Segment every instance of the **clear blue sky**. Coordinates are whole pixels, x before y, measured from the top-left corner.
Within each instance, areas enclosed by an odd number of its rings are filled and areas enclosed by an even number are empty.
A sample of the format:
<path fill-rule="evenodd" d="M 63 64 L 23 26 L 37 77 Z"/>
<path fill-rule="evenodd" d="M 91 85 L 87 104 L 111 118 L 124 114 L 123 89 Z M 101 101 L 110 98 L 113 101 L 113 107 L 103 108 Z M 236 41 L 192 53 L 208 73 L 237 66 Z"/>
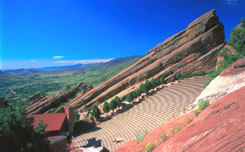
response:
<path fill-rule="evenodd" d="M 107 59 L 135 55 L 144 55 L 153 47 L 167 38 L 186 28 L 190 22 L 204 13 L 214 8 L 217 9 L 216 13 L 225 27 L 225 31 L 226 37 L 229 37 L 232 28 L 239 24 L 241 17 L 245 17 L 245 0 L 173 0 L 169 1 L 157 0 L 150 0 L 146 1 L 142 0 L 0 0 L 0 64 L 0 68 L 25 68 L 73 64 L 86 62 L 86 60 L 91 60 L 95 63 L 97 59 Z"/>

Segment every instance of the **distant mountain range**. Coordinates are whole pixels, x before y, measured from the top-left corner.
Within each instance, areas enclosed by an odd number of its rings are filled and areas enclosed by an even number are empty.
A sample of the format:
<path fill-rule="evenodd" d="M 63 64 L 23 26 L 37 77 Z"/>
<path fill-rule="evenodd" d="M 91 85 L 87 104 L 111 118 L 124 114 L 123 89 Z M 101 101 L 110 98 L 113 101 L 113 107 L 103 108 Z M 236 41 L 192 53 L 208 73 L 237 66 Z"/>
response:
<path fill-rule="evenodd" d="M 38 70 L 61 70 L 70 69 L 79 68 L 83 66 L 83 64 L 75 64 L 75 65 L 61 66 L 53 66 L 49 67 L 35 68 Z"/>

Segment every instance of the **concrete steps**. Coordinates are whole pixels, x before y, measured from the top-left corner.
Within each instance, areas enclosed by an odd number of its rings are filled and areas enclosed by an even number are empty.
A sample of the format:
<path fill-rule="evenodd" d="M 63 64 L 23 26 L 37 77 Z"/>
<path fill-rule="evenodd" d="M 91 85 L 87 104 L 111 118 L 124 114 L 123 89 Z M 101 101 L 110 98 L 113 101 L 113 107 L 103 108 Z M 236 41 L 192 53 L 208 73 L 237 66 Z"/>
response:
<path fill-rule="evenodd" d="M 113 151 L 125 142 L 136 139 L 136 135 L 140 132 L 150 131 L 160 125 L 164 123 L 169 118 L 173 116 L 177 116 L 182 111 L 184 106 L 191 105 L 195 98 L 200 94 L 207 79 L 207 77 L 197 77 L 189 79 L 182 80 L 177 84 L 173 84 L 172 86 L 164 88 L 158 91 L 154 94 L 148 97 L 143 101 L 135 105 L 130 109 L 122 113 L 116 115 L 111 119 L 102 123 L 97 126 L 99 129 L 94 128 L 88 132 L 81 135 L 73 139 L 80 146 L 88 146 L 94 144 L 99 144 L 96 142 L 88 143 L 88 140 L 94 141 L 90 139 L 96 138 L 97 140 L 101 140 L 101 144 L 111 151 Z M 112 142 L 116 138 L 123 138 L 125 141 L 118 143 Z"/>

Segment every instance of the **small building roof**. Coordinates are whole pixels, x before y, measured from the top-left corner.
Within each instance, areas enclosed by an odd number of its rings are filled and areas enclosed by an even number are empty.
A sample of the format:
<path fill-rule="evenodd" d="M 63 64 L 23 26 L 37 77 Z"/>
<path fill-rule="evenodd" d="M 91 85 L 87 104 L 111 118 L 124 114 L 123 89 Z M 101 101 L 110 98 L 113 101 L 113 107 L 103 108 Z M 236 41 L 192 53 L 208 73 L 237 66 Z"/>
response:
<path fill-rule="evenodd" d="M 49 131 L 56 131 L 61 129 L 62 125 L 64 122 L 66 118 L 66 113 L 44 113 L 46 114 L 41 114 L 27 115 L 27 118 L 34 117 L 34 121 L 33 123 L 34 127 L 36 127 L 40 119 L 41 120 L 42 120 L 44 124 L 47 124 L 46 130 Z"/>

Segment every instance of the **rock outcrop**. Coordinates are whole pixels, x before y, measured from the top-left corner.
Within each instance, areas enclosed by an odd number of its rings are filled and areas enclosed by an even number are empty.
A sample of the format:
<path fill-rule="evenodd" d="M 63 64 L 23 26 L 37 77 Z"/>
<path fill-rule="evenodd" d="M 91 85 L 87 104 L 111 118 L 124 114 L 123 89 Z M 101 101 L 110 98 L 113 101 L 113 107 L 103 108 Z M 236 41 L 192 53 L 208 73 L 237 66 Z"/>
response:
<path fill-rule="evenodd" d="M 156 147 L 153 152 L 194 152 L 198 151 L 202 152 L 217 151 L 227 152 L 234 151 L 244 151 L 245 131 L 245 115 L 244 111 L 245 107 L 245 93 L 245 87 L 243 87 L 219 99 L 208 107 L 197 116 L 199 117 L 195 117 L 193 113 L 189 113 L 162 125 L 147 134 L 141 142 L 137 145 L 137 140 L 131 141 L 119 147 L 115 152 L 128 152 L 143 151 L 148 143 L 154 143 Z M 172 135 L 172 131 L 177 125 L 180 129 L 180 131 L 174 135 Z M 164 143 L 162 140 L 162 136 L 164 132 L 169 137 Z M 192 120 L 188 125 L 186 122 L 187 119 Z"/>
<path fill-rule="evenodd" d="M 25 102 L 22 104 L 30 105 L 42 99 L 42 97 L 40 91 L 37 92 L 31 96 L 27 98 Z"/>
<path fill-rule="evenodd" d="M 213 80 L 211 82 L 204 90 L 199 97 L 195 100 L 194 105 L 198 104 L 199 101 L 207 99 L 210 100 L 216 100 L 236 90 L 241 88 L 241 87 L 245 86 L 245 58 L 243 58 L 233 63 L 230 67 L 226 69 L 218 76 Z"/>
<path fill-rule="evenodd" d="M 100 103 L 114 96 L 119 93 L 123 90 L 131 86 L 144 81 L 152 77 L 157 78 L 163 75 L 166 78 L 173 78 L 177 72 L 181 72 L 182 75 L 193 73 L 193 72 L 208 71 L 215 68 L 217 59 L 217 54 L 224 45 L 224 39 L 225 37 L 223 24 L 219 22 L 219 20 L 215 13 L 215 10 L 211 10 L 195 20 L 184 30 L 180 32 L 169 38 L 152 49 L 142 58 L 137 62 L 121 72 L 104 83 L 93 89 L 84 94 L 80 95 L 69 103 L 77 108 L 82 106 L 87 102 L 89 106 L 95 103 Z"/>
<path fill-rule="evenodd" d="M 42 98 L 38 101 L 37 101 L 26 109 L 29 114 L 39 114 L 44 113 L 48 111 L 53 108 L 55 108 L 60 104 L 67 102 L 69 98 L 73 97 L 79 91 L 81 91 L 81 94 L 83 94 L 92 89 L 92 87 L 85 84 L 81 82 L 74 87 L 68 90 L 63 90 L 57 93 L 55 94 L 57 95 L 53 95 L 46 97 Z"/>
<path fill-rule="evenodd" d="M 244 151 L 245 131 L 245 115 L 244 111 L 245 107 L 245 93 L 245 87 L 244 87 L 237 90 L 218 100 L 199 115 L 197 119 L 192 122 L 192 126 L 191 124 L 179 132 L 175 137 L 171 138 L 167 141 L 155 149 L 156 152 L 161 151 L 215 151 Z"/>

